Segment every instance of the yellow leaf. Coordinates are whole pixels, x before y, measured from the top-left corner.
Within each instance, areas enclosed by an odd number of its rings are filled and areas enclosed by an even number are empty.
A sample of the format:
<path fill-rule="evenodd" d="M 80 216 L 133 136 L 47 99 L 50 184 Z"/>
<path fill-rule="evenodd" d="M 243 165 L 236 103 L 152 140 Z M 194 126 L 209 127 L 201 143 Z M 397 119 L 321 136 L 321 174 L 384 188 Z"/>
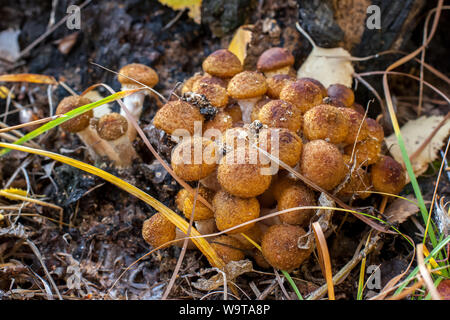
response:
<path fill-rule="evenodd" d="M 252 37 L 252 33 L 248 28 L 253 26 L 251 25 L 246 25 L 239 27 L 229 45 L 228 50 L 235 54 L 240 60 L 243 65 L 244 63 L 247 52 L 247 46 L 250 42 Z"/>
<path fill-rule="evenodd" d="M 438 268 L 439 266 L 435 260 L 435 259 L 431 257 L 429 260 L 430 262 L 431 263 L 427 265 L 428 270 L 432 270 L 431 269 L 430 264 L 431 264 L 432 267 L 434 268 Z M 423 247 L 423 252 L 425 257 L 427 257 L 429 256 L 429 252 L 425 245 Z M 439 274 L 443 274 L 438 270 L 436 273 Z"/>
<path fill-rule="evenodd" d="M 201 8 L 202 0 L 159 0 L 159 2 L 170 7 L 171 8 L 175 10 L 183 10 L 188 9 L 189 11 L 188 13 L 189 17 L 193 19 L 197 24 L 201 24 Z"/>

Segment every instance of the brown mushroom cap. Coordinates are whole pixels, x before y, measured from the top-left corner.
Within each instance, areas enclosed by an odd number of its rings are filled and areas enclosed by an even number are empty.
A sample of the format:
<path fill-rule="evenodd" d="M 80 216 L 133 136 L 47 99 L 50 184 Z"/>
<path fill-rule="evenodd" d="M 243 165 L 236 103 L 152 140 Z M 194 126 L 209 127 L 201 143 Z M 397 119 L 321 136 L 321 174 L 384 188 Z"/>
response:
<path fill-rule="evenodd" d="M 145 241 L 151 245 L 152 247 L 156 248 L 166 243 L 166 242 L 174 240 L 176 235 L 175 231 L 176 227 L 161 213 L 158 212 L 150 218 L 144 221 L 142 229 L 142 235 Z M 171 246 L 169 244 L 165 246 Z"/>
<path fill-rule="evenodd" d="M 322 103 L 323 97 L 320 87 L 316 85 L 310 81 L 302 79 L 299 79 L 295 81 L 287 84 L 283 88 L 280 93 L 280 99 L 289 102 L 299 109 L 303 113 L 315 106 Z"/>
<path fill-rule="evenodd" d="M 255 197 L 247 198 L 241 198 L 232 195 L 222 190 L 217 192 L 212 202 L 217 229 L 222 231 L 252 220 L 258 218 L 260 213 L 260 206 L 258 201 Z M 253 227 L 255 223 L 251 223 L 228 232 L 230 234 L 243 232 Z"/>
<path fill-rule="evenodd" d="M 239 261 L 244 259 L 244 253 L 242 249 L 242 244 L 236 239 L 230 236 L 226 235 L 222 235 L 215 238 L 211 241 L 211 246 L 217 253 L 222 260 L 227 264 L 232 261 Z"/>
<path fill-rule="evenodd" d="M 340 109 L 330 105 L 322 104 L 309 109 L 304 115 L 304 125 L 303 132 L 306 138 L 310 140 L 316 140 L 320 139 L 328 141 L 332 143 L 340 143 L 346 140 L 348 134 L 350 123 L 349 119 L 346 113 L 342 112 Z"/>
<path fill-rule="evenodd" d="M 197 73 L 185 80 L 181 91 L 181 94 L 184 94 L 188 92 L 192 92 L 192 90 L 194 83 L 198 80 L 203 78 L 205 76 L 199 73 Z"/>
<path fill-rule="evenodd" d="M 305 77 L 301 77 L 303 78 L 299 78 L 299 80 L 308 81 L 318 86 L 321 90 L 321 91 L 323 97 L 327 97 L 328 95 L 327 89 L 326 88 L 320 81 L 313 78 Z"/>
<path fill-rule="evenodd" d="M 258 244 L 260 245 L 263 234 L 263 228 L 261 223 L 255 223 L 252 227 L 246 230 L 245 231 L 245 235 L 252 240 Z M 249 250 L 255 247 L 254 246 L 251 242 L 250 242 L 240 233 L 233 233 L 235 234 L 230 234 L 230 236 L 240 241 L 242 245 L 243 248 Z"/>
<path fill-rule="evenodd" d="M 132 80 L 133 79 L 147 86 L 152 88 L 158 83 L 159 79 L 157 74 L 154 69 L 145 65 L 136 63 L 126 65 L 119 70 L 118 81 L 124 86 L 134 86 L 138 87 L 142 85 Z"/>
<path fill-rule="evenodd" d="M 204 132 L 205 132 L 210 129 L 216 129 L 223 133 L 227 130 L 233 127 L 233 118 L 227 113 L 229 112 L 221 111 L 224 109 L 221 109 L 214 117 L 214 118 L 205 122 L 204 128 Z"/>
<path fill-rule="evenodd" d="M 368 134 L 368 126 L 365 120 L 364 115 L 355 110 L 351 108 L 339 108 L 347 117 L 349 121 L 348 134 L 344 141 L 345 144 L 352 144 L 356 141 L 361 141 L 367 138 Z"/>
<path fill-rule="evenodd" d="M 263 168 L 267 170 L 269 165 L 262 165 L 257 154 L 255 157 L 250 155 L 250 152 L 256 152 L 245 146 L 243 147 L 239 147 L 234 150 L 229 152 L 222 158 L 218 167 L 218 180 L 223 189 L 229 193 L 236 196 L 245 198 L 254 197 L 261 194 L 270 187 L 271 175 L 262 174 Z M 243 161 L 239 161 L 241 156 Z M 253 162 L 254 157 L 257 159 Z"/>
<path fill-rule="evenodd" d="M 345 154 L 354 156 L 357 164 L 365 166 L 376 163 L 378 160 L 380 155 L 382 143 L 384 138 L 384 132 L 382 126 L 380 125 L 374 120 L 370 118 L 366 118 L 365 122 L 366 121 L 368 132 L 367 138 L 359 142 L 357 142 L 355 146 L 353 144 L 347 145 L 344 149 Z"/>
<path fill-rule="evenodd" d="M 186 218 L 190 220 L 193 210 L 194 214 L 193 220 L 196 221 L 201 220 L 205 220 L 213 218 L 214 214 L 206 205 L 199 201 L 198 196 L 195 205 L 195 212 L 194 209 L 194 195 L 187 191 L 187 195 L 184 198 L 183 205 L 182 203 L 183 208 L 182 210 Z M 214 193 L 210 190 L 200 185 L 198 192 L 203 198 L 209 202 L 212 200 Z"/>
<path fill-rule="evenodd" d="M 314 206 L 316 205 L 316 201 L 314 192 L 301 182 L 296 182 L 287 186 L 283 191 L 277 200 L 278 210 L 280 211 L 291 208 L 297 207 Z M 304 210 L 297 210 L 284 213 L 279 216 L 280 219 L 283 223 L 299 225 L 302 226 L 307 227 L 309 223 L 311 218 L 314 214 L 314 209 L 306 209 Z"/>
<path fill-rule="evenodd" d="M 89 126 L 90 120 L 93 116 L 93 110 L 90 110 L 80 115 L 65 122 L 60 125 L 64 130 L 74 133 L 79 132 L 85 129 Z M 80 96 L 68 96 L 61 100 L 56 110 L 56 115 L 64 114 L 72 110 L 84 105 L 91 103 L 90 99 Z"/>
<path fill-rule="evenodd" d="M 294 107 L 291 103 L 281 100 L 272 100 L 265 104 L 261 107 L 258 113 L 258 118 L 261 122 L 269 127 L 285 128 L 291 130 L 289 131 L 297 132 L 301 129 L 302 123 L 302 115 L 298 109 Z"/>
<path fill-rule="evenodd" d="M 218 155 L 216 151 L 216 146 L 213 141 L 199 136 L 195 136 L 186 138 L 175 147 L 172 153 L 171 162 L 173 170 L 178 176 L 187 181 L 196 181 L 205 178 L 214 171 L 217 166 L 216 159 Z"/>
<path fill-rule="evenodd" d="M 269 264 L 278 269 L 289 272 L 299 267 L 303 261 L 305 261 L 312 251 L 298 248 L 298 239 L 307 233 L 301 227 L 293 225 L 274 225 L 269 227 L 263 236 L 261 247 L 263 255 Z"/>
<path fill-rule="evenodd" d="M 341 103 L 346 107 L 350 107 L 353 105 L 355 98 L 353 90 L 344 85 L 340 84 L 334 84 L 329 86 L 327 90 L 328 96 L 331 100 L 335 100 L 340 102 Z"/>
<path fill-rule="evenodd" d="M 238 57 L 228 50 L 226 49 L 221 49 L 212 53 L 203 61 L 202 66 L 204 71 L 212 75 L 217 77 L 224 78 L 232 77 L 243 70 L 243 66 Z"/>
<path fill-rule="evenodd" d="M 198 78 L 192 83 L 192 86 L 193 88 L 196 83 L 197 85 L 201 83 L 204 84 L 213 84 L 218 85 L 226 89 L 227 85 L 227 81 L 224 80 L 224 79 L 207 74 L 204 75 Z"/>
<path fill-rule="evenodd" d="M 97 123 L 97 131 L 100 137 L 105 140 L 109 141 L 113 141 L 123 136 L 127 132 L 128 128 L 128 122 L 126 118 L 118 113 L 114 112 L 112 113 L 106 114 L 101 117 Z"/>
<path fill-rule="evenodd" d="M 268 87 L 267 94 L 270 98 L 275 99 L 279 99 L 279 96 L 281 91 L 284 87 L 287 84 L 291 82 L 295 81 L 295 77 L 292 76 L 287 74 L 278 74 L 267 78 L 266 80 Z"/>
<path fill-rule="evenodd" d="M 273 47 L 263 52 L 259 58 L 257 62 L 257 69 L 262 72 L 270 71 L 280 69 L 286 67 L 292 66 L 295 61 L 294 57 L 287 49 L 278 47 Z"/>
<path fill-rule="evenodd" d="M 300 162 L 300 170 L 303 175 L 319 186 L 326 190 L 330 190 L 332 189 L 342 182 L 347 172 L 347 168 L 344 162 L 343 157 L 338 148 L 334 145 L 323 140 L 315 140 L 309 142 L 304 145 Z"/>
<path fill-rule="evenodd" d="M 220 108 L 225 107 L 228 103 L 228 97 L 226 88 L 218 84 L 214 83 L 208 83 L 205 81 L 196 81 L 193 86 L 192 89 L 193 92 L 204 95 L 209 102 L 215 107 Z"/>
<path fill-rule="evenodd" d="M 289 130 L 285 128 L 268 128 L 260 131 L 259 136 L 259 147 L 266 151 L 274 156 L 277 154 L 275 148 L 278 148 L 278 153 L 277 158 L 289 166 L 293 167 L 299 162 L 301 155 L 303 144 L 302 140 L 296 133 Z"/>
<path fill-rule="evenodd" d="M 236 99 L 248 99 L 257 97 L 261 96 L 265 94 L 267 90 L 267 85 L 265 77 L 261 73 L 253 71 L 244 71 L 237 74 L 232 78 L 228 84 L 227 91 L 229 96 Z"/>
<path fill-rule="evenodd" d="M 366 170 L 359 166 L 350 167 L 351 171 L 348 176 L 344 181 L 342 188 L 338 191 L 337 196 L 346 201 L 352 198 L 359 198 L 364 199 L 370 196 L 370 191 L 372 187 L 369 175 Z M 350 161 L 350 157 L 344 154 L 344 158 L 348 166 Z"/>
<path fill-rule="evenodd" d="M 255 103 L 252 109 L 251 116 L 250 115 L 251 122 L 258 120 L 259 116 L 259 112 L 262 107 L 263 106 L 267 103 L 271 101 L 273 101 L 272 100 L 266 97 L 263 97 Z"/>
<path fill-rule="evenodd" d="M 154 117 L 153 122 L 156 127 L 165 131 L 166 133 L 171 134 L 178 129 L 184 129 L 188 130 L 191 135 L 194 134 L 194 124 L 197 120 L 203 124 L 204 118 L 199 109 L 195 107 L 188 103 L 181 100 L 176 100 L 174 101 L 170 101 L 164 105 L 161 109 L 159 109 Z"/>
<path fill-rule="evenodd" d="M 390 193 L 395 195 L 400 193 L 406 183 L 406 179 L 405 170 L 402 165 L 389 156 L 381 156 L 380 160 L 371 167 L 371 177 L 372 183 L 375 189 L 380 192 Z"/>

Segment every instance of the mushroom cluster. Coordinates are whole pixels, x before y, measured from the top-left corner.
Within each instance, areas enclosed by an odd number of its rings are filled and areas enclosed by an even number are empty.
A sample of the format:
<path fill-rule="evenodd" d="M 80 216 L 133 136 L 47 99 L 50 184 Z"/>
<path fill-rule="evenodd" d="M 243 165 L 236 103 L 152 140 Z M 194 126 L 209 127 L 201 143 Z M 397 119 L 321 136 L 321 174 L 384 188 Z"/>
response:
<path fill-rule="evenodd" d="M 218 50 L 209 55 L 202 64 L 203 72 L 186 79 L 178 97 L 172 99 L 157 111 L 152 124 L 176 140 L 181 138 L 175 131 L 180 130 L 186 134 L 173 150 L 171 162 L 174 172 L 185 181 L 200 183 L 199 194 L 213 206 L 209 207 L 199 201 L 194 205 L 194 196 L 184 188 L 179 192 L 176 199 L 177 208 L 188 219 L 192 218 L 197 228 L 209 233 L 221 231 L 222 235 L 208 239 L 225 262 L 242 259 L 248 254 L 261 266 L 271 266 L 288 271 L 297 268 L 309 257 L 311 250 L 298 246 L 298 239 L 304 236 L 317 210 L 307 209 L 288 210 L 275 219 L 254 221 L 265 213 L 300 207 L 316 206 L 319 194 L 316 190 L 324 190 L 347 202 L 368 198 L 371 190 L 398 195 L 406 183 L 405 171 L 402 166 L 389 156 L 381 154 L 384 135 L 383 128 L 374 120 L 366 117 L 365 110 L 355 102 L 354 92 L 344 85 L 334 84 L 326 88 L 317 80 L 310 78 L 297 78 L 293 68 L 294 57 L 287 49 L 275 47 L 265 51 L 259 58 L 256 70 L 245 70 L 237 56 L 225 49 Z M 180 233 L 175 226 L 160 228 L 158 223 L 145 222 L 143 229 L 144 238 L 152 246 L 161 245 L 159 235 L 166 241 L 176 239 Z M 314 190 L 286 170 L 287 165 L 305 177 Z M 261 252 L 256 250 L 247 238 L 261 245 Z"/>
<path fill-rule="evenodd" d="M 105 157 L 112 161 L 119 168 L 128 168 L 138 156 L 133 146 L 133 142 L 136 137 L 136 130 L 127 117 L 127 113 L 122 109 L 120 113 L 111 112 L 103 114 L 99 117 L 95 117 L 94 112 L 91 110 L 69 120 L 60 125 L 64 131 L 71 133 L 76 133 L 86 146 L 91 157 L 96 160 Z M 159 79 L 157 73 L 150 67 L 140 64 L 133 63 L 127 65 L 120 69 L 118 79 L 121 84 L 122 90 L 134 89 L 144 87 L 148 87 L 152 88 L 158 83 Z M 145 96 L 150 94 L 150 90 L 146 89 L 132 94 L 125 97 L 123 103 L 129 112 L 129 116 L 133 117 L 138 121 L 142 111 Z M 77 108 L 87 104 L 92 103 L 87 97 L 74 95 L 65 98 L 61 100 L 56 110 L 57 115 L 64 114 Z"/>

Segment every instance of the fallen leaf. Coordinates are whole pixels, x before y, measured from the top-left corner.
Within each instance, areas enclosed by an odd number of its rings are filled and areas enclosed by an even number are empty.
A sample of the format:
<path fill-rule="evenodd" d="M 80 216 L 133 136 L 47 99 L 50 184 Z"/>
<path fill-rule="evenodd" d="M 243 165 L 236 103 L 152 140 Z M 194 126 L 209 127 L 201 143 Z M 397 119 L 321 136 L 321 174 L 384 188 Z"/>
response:
<path fill-rule="evenodd" d="M 235 33 L 229 45 L 228 50 L 235 54 L 238 57 L 243 65 L 247 54 L 247 47 L 250 42 L 252 37 L 252 32 L 248 29 L 253 26 L 251 25 L 244 25 L 240 27 L 239 27 L 237 31 Z"/>
<path fill-rule="evenodd" d="M 352 86 L 354 69 L 350 60 L 351 56 L 349 52 L 342 48 L 323 48 L 316 46 L 309 55 L 298 71 L 297 76 L 298 78 L 305 77 L 313 78 L 319 81 L 327 88 L 333 84 L 339 83 L 348 87 Z"/>
<path fill-rule="evenodd" d="M 242 274 L 253 271 L 253 266 L 251 261 L 246 259 L 247 260 L 235 261 L 231 261 L 225 266 L 223 270 L 226 275 L 226 281 L 228 282 L 232 281 Z M 218 273 L 210 278 L 209 279 L 201 278 L 192 284 L 196 289 L 204 291 L 209 291 L 214 290 L 224 285 L 224 277 L 222 273 Z"/>
<path fill-rule="evenodd" d="M 166 5 L 175 10 L 183 10 L 188 9 L 189 11 L 188 13 L 189 17 L 193 19 L 197 24 L 201 24 L 201 8 L 202 0 L 157 0 L 162 4 Z"/>
<path fill-rule="evenodd" d="M 445 116 L 423 116 L 415 120 L 408 121 L 401 129 L 401 133 L 403 137 L 408 155 L 411 156 L 422 144 L 430 135 L 437 126 L 441 123 Z M 444 146 L 444 140 L 450 133 L 450 121 L 447 121 L 438 131 L 430 142 L 419 155 L 416 156 L 412 161 L 413 169 L 417 177 L 422 174 L 428 169 L 428 164 L 434 161 L 438 158 L 438 151 Z M 403 159 L 399 145 L 395 134 L 388 136 L 385 140 L 387 147 L 394 159 L 400 163 L 403 163 Z"/>
<path fill-rule="evenodd" d="M 327 88 L 331 85 L 339 83 L 348 87 L 352 87 L 354 69 L 351 60 L 352 56 L 348 51 L 341 47 L 333 48 L 324 48 L 317 46 L 313 40 L 300 25 L 298 22 L 296 26 L 299 32 L 303 34 L 306 39 L 311 43 L 313 49 L 305 61 L 298 70 L 297 75 L 298 78 L 305 77 L 313 78 L 319 81 Z"/>
<path fill-rule="evenodd" d="M 416 202 L 416 199 L 410 195 L 406 197 L 411 201 L 400 198 L 396 198 L 386 209 L 384 213 L 390 223 L 401 223 L 407 220 L 411 216 L 419 212 L 419 207 L 415 204 L 410 201 Z"/>
<path fill-rule="evenodd" d="M 55 44 L 58 44 L 58 49 L 62 54 L 67 55 L 71 50 L 77 41 L 78 36 L 79 32 L 75 32 L 73 33 L 68 35 L 63 38 L 56 41 L 55 40 Z"/>

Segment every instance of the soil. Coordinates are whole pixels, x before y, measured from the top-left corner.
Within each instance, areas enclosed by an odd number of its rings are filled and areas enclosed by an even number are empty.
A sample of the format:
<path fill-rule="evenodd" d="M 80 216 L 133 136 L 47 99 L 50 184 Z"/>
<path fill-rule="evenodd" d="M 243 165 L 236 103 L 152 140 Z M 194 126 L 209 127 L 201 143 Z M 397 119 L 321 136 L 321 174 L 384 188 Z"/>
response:
<path fill-rule="evenodd" d="M 127 272 L 126 268 L 149 252 L 150 248 L 141 237 L 142 222 L 156 212 L 150 206 L 97 177 L 41 157 L 11 151 L 0 163 L 3 186 L 25 189 L 33 196 L 42 195 L 44 201 L 63 207 L 63 226 L 58 225 L 59 211 L 43 206 L 27 205 L 20 210 L 53 218 L 56 222 L 34 216 L 23 216 L 19 219 L 12 218 L 13 225 L 0 222 L 0 299 L 58 299 L 57 294 L 49 280 L 50 274 L 64 299 L 159 299 L 171 277 L 181 250 L 178 246 L 157 251 L 140 260 Z M 168 98 L 177 85 L 200 70 L 203 59 L 217 49 L 227 47 L 235 28 L 242 23 L 254 24 L 254 36 L 245 68 L 253 68 L 260 53 L 272 46 L 285 46 L 295 55 L 297 68 L 307 56 L 310 46 L 294 27 L 300 13 L 296 1 L 258 1 L 236 1 L 236 8 L 255 6 L 234 20 L 229 17 L 214 18 L 214 13 L 204 9 L 204 24 L 196 24 L 185 12 L 181 14 L 155 0 L 147 1 L 132 0 L 115 2 L 100 0 L 89 3 L 81 12 L 81 28 L 72 47 L 67 54 L 60 51 L 56 42 L 75 32 L 63 26 L 56 29 L 17 64 L 0 63 L 0 73 L 33 73 L 49 75 L 63 81 L 78 94 L 94 83 L 106 83 L 118 92 L 121 87 L 114 74 L 90 63 L 92 62 L 117 71 L 125 64 L 135 62 L 152 66 L 159 75 L 160 81 L 155 89 Z M 0 31 L 10 28 L 20 29 L 19 45 L 23 49 L 47 30 L 52 11 L 57 23 L 65 14 L 70 1 L 60 0 L 54 9 L 51 0 L 37 4 L 33 1 L 19 0 L 15 1 L 0 1 Z M 145 191 L 174 210 L 174 197 L 180 187 L 155 159 L 139 137 L 134 145 L 143 162 L 137 160 L 129 170 L 117 170 L 106 160 L 94 164 Z M 399 236 L 383 235 L 376 250 L 369 256 L 367 264 L 380 265 L 382 272 L 382 285 L 404 270 L 411 259 L 411 247 Z M 339 232 L 331 234 L 328 239 L 334 273 L 338 271 L 351 259 L 370 227 L 349 215 Z M 59 101 L 70 93 L 60 85 L 48 93 L 47 85 L 15 84 L 16 101 L 39 117 L 50 116 Z M 198 278 L 212 276 L 201 272 L 210 266 L 199 251 L 191 250 L 186 253 L 176 282 L 169 297 L 176 299 L 198 299 L 207 294 L 191 286 Z M 77 136 L 55 128 L 34 141 L 44 149 L 91 163 L 88 153 Z M 169 161 L 172 144 L 150 124 L 159 104 L 155 98 L 146 98 L 140 124 L 152 144 L 163 158 Z M 234 281 L 241 288 L 240 299 L 255 299 L 254 284 L 262 293 L 274 280 L 273 269 L 262 269 L 254 265 L 257 271 L 244 274 Z M 302 294 L 306 295 L 325 283 L 316 256 L 312 256 L 306 263 L 292 274 Z M 448 76 L 450 67 L 442 53 L 442 44 L 448 43 L 448 13 L 442 12 L 442 23 L 428 52 L 427 62 L 437 67 Z M 358 266 L 336 289 L 336 297 L 343 299 L 355 299 L 359 274 Z M 417 83 L 402 80 L 390 82 L 393 93 L 398 96 L 416 96 Z M 434 166 L 420 181 L 425 200 L 431 198 L 438 172 Z M 405 51 L 421 44 L 423 22 L 410 31 L 411 37 L 405 45 Z M 413 102 L 399 104 L 398 116 L 402 123 L 414 116 Z M 417 243 L 421 241 L 416 225 L 408 220 L 399 230 L 411 236 Z M 19 112 L 10 112 L 0 120 L 9 125 L 20 124 Z M 357 102 L 367 104 L 369 92 L 360 85 L 356 91 Z M 280 286 L 276 285 L 265 299 L 285 299 Z M 444 106 L 436 112 L 436 105 L 425 103 L 424 114 L 445 113 Z M 443 175 L 439 186 L 443 196 L 449 191 L 450 181 Z M 374 196 L 360 205 L 378 207 L 381 197 Z M 339 227 L 344 215 L 335 213 L 333 224 Z M 403 71 L 418 74 L 418 68 L 408 64 Z M 0 113 L 6 113 L 7 101 L 0 98 Z M 18 204 L 6 199 L 0 199 L 1 206 Z M 221 299 L 221 294 L 212 294 L 205 299 Z M 429 91 L 425 91 L 427 99 L 437 98 Z M 379 106 L 375 105 L 371 113 L 380 114 Z M 426 79 L 433 83 L 440 83 L 431 76 Z M 110 94 L 105 90 L 98 89 L 103 96 Z M 405 189 L 404 194 L 412 193 L 410 186 Z M 32 250 L 34 243 L 39 253 Z M 44 282 L 50 289 L 45 290 Z"/>

